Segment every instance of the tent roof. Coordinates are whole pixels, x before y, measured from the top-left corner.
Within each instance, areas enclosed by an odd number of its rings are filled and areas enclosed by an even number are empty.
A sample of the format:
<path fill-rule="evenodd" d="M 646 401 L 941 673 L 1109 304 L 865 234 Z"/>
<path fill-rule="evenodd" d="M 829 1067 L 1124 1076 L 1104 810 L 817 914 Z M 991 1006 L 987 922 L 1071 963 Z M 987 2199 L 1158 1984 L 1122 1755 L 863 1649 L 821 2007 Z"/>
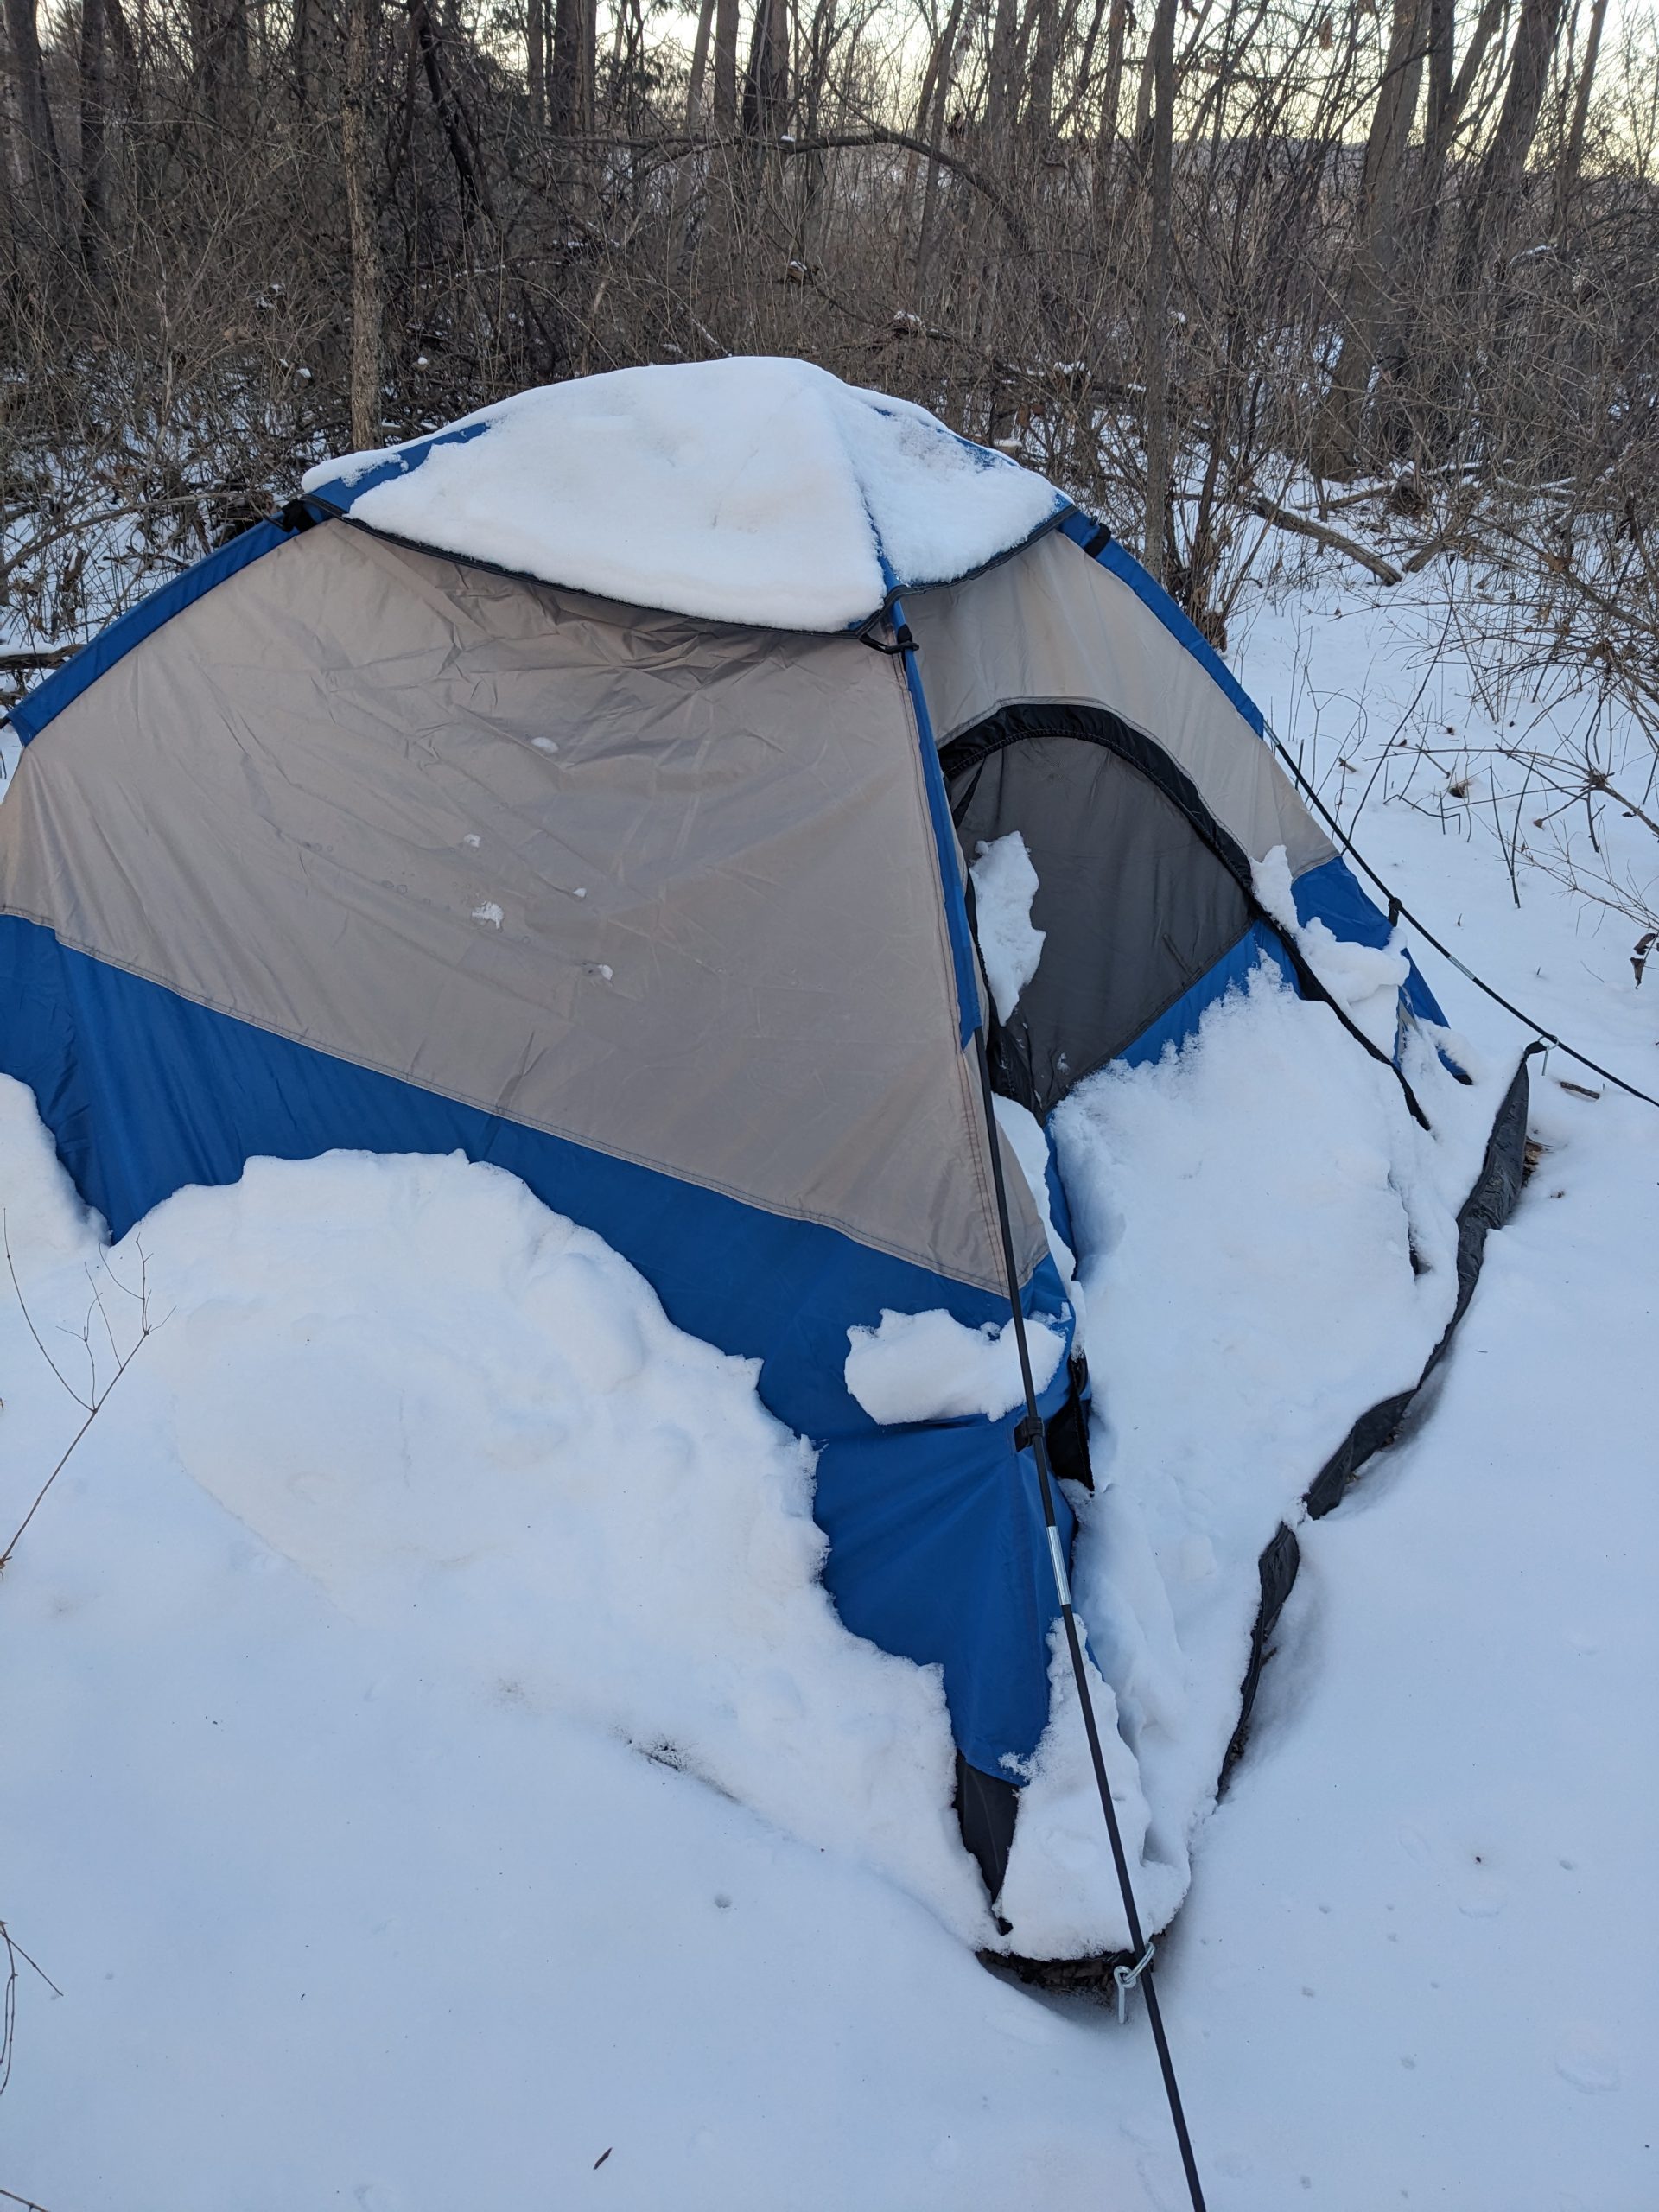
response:
<path fill-rule="evenodd" d="M 966 442 L 921 407 L 849 385 L 811 364 L 787 359 L 732 358 L 711 362 L 634 368 L 533 389 L 471 415 L 435 436 L 327 462 L 306 474 L 304 491 L 378 531 L 421 546 L 638 605 L 711 620 L 821 632 L 842 630 L 874 614 L 891 590 L 954 581 L 1023 543 L 1070 505 L 1048 482 L 1001 454 Z"/>

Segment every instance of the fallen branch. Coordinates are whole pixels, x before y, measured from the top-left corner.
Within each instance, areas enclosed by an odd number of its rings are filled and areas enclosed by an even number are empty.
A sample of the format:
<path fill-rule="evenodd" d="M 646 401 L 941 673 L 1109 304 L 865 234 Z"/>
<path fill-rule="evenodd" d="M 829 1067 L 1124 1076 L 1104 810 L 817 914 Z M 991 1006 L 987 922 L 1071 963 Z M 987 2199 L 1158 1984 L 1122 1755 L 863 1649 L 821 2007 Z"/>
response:
<path fill-rule="evenodd" d="M 1467 549 L 1468 540 L 1461 532 L 1448 531 L 1439 535 L 1414 550 L 1404 563 L 1403 574 L 1408 576 L 1419 573 L 1432 559 L 1443 553 Z"/>
<path fill-rule="evenodd" d="M 23 673 L 57 667 L 81 649 L 78 644 L 57 648 L 0 653 L 0 673 Z"/>
<path fill-rule="evenodd" d="M 1341 554 L 1362 565 L 1387 586 L 1395 586 L 1402 581 L 1402 571 L 1355 539 L 1314 519 L 1285 509 L 1266 499 L 1250 499 L 1245 503 L 1249 512 L 1274 527 L 1309 538 L 1324 548 Z"/>

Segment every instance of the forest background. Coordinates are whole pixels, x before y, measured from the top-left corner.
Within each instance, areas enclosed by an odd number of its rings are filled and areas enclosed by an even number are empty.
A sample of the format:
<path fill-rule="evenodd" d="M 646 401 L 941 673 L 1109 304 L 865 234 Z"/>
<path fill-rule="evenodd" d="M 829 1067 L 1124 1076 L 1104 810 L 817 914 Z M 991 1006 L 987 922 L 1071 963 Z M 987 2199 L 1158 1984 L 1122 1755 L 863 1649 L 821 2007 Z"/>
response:
<path fill-rule="evenodd" d="M 1311 556 L 1385 588 L 1433 570 L 1453 611 L 1474 607 L 1495 692 L 1571 680 L 1591 703 L 1572 742 L 1502 763 L 1512 856 L 1535 819 L 1578 887 L 1649 929 L 1655 899 L 1643 876 L 1598 867 L 1599 809 L 1652 829 L 1659 716 L 1659 46 L 1652 21 L 1599 0 L 5 0 L 0 182 L 0 699 L 16 693 L 135 596 L 286 499 L 322 454 L 404 439 L 525 385 L 637 364 L 784 352 L 912 399 L 1050 474 L 1131 544 L 1218 646 L 1249 587 Z"/>

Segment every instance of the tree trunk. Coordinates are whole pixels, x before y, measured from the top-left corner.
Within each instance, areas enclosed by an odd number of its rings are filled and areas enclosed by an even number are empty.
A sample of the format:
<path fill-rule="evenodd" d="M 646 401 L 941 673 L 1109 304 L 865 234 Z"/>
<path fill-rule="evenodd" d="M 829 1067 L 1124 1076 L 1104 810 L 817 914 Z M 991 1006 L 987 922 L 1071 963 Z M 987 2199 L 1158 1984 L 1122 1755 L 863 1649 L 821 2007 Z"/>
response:
<path fill-rule="evenodd" d="M 1588 109 L 1598 60 L 1608 0 L 1592 0 L 1585 55 L 1580 74 L 1567 144 L 1563 151 L 1558 194 L 1558 209 L 1564 214 L 1576 194 L 1580 170 Z"/>
<path fill-rule="evenodd" d="M 1431 101 L 1424 139 L 1423 168 L 1429 189 L 1437 192 L 1441 173 L 1453 139 L 1465 118 L 1484 60 L 1503 21 L 1506 0 L 1485 0 L 1473 35 L 1443 105 Z"/>
<path fill-rule="evenodd" d="M 538 136 L 545 126 L 547 78 L 546 55 L 547 36 L 546 0 L 528 0 L 526 27 L 526 58 L 528 99 L 531 127 Z"/>
<path fill-rule="evenodd" d="M 315 95 L 315 51 L 317 37 L 318 0 L 293 0 L 289 44 L 289 78 L 295 100 L 302 109 L 308 106 Z"/>
<path fill-rule="evenodd" d="M 548 99 L 548 115 L 550 130 L 560 136 L 586 136 L 593 129 L 595 35 L 594 0 L 556 0 Z"/>
<path fill-rule="evenodd" d="M 915 111 L 913 131 L 918 141 L 927 141 L 937 86 L 945 65 L 951 31 L 949 24 L 937 34 L 931 43 Z M 896 235 L 896 264 L 901 268 L 909 251 L 911 213 L 914 199 L 916 178 L 923 156 L 914 145 L 906 150 Z M 954 7 L 951 23 L 957 19 Z"/>
<path fill-rule="evenodd" d="M 701 117 L 715 0 L 701 0 L 689 79 L 684 126 L 688 136 L 696 132 Z"/>
<path fill-rule="evenodd" d="M 918 118 L 918 128 L 929 145 L 912 280 L 918 308 L 932 241 L 937 207 L 939 159 L 966 0 L 952 0 L 950 13 L 936 52 L 930 115 L 925 109 Z"/>
<path fill-rule="evenodd" d="M 380 443 L 384 406 L 384 343 L 385 281 L 378 237 L 371 142 L 374 0 L 348 0 L 345 70 L 341 99 L 341 140 L 350 238 L 352 289 L 350 391 L 351 433 L 353 448 L 361 452 Z"/>
<path fill-rule="evenodd" d="M 788 56 L 787 0 L 757 0 L 743 99 L 743 128 L 746 135 L 771 139 L 779 136 L 786 121 Z"/>
<path fill-rule="evenodd" d="M 1511 225 L 1522 199 L 1526 170 L 1561 22 L 1563 0 L 1522 0 L 1510 66 L 1509 81 L 1498 120 L 1482 161 L 1466 207 L 1459 271 L 1465 286 L 1476 283 Z"/>
<path fill-rule="evenodd" d="M 487 216 L 493 214 L 487 176 L 472 121 L 454 94 L 445 71 L 437 31 L 433 22 L 428 0 L 406 0 L 410 22 L 431 97 L 456 174 L 463 225 L 469 225 L 480 209 Z"/>
<path fill-rule="evenodd" d="M 739 0 L 715 0 L 714 35 L 715 56 L 712 114 L 714 130 L 718 137 L 734 136 L 737 123 L 737 51 L 739 24 Z"/>
<path fill-rule="evenodd" d="M 1168 397 L 1167 342 L 1173 258 L 1173 150 L 1176 0 L 1156 0 L 1149 52 L 1148 263 L 1144 308 L 1142 365 L 1144 388 L 1146 475 L 1142 560 L 1154 578 L 1166 580 L 1171 524 L 1171 448 Z"/>
<path fill-rule="evenodd" d="M 62 168 L 54 127 L 36 22 L 35 0 L 5 0 L 6 25 L 17 97 L 17 110 L 29 191 L 35 219 L 49 234 L 61 235 L 65 215 Z"/>
<path fill-rule="evenodd" d="M 1092 0 L 1090 24 L 1073 71 L 1071 89 L 1060 111 L 1057 126 L 1062 133 L 1066 132 L 1079 107 L 1085 106 L 1094 79 L 1094 56 L 1106 17 L 1107 0 Z"/>
<path fill-rule="evenodd" d="M 1427 94 L 1423 139 L 1426 147 L 1433 141 L 1450 108 L 1454 77 L 1456 30 L 1455 0 L 1429 0 L 1427 13 Z"/>
<path fill-rule="evenodd" d="M 549 126 L 556 136 L 568 136 L 580 127 L 583 0 L 556 0 L 547 97 Z"/>
<path fill-rule="evenodd" d="M 103 25 L 106 42 L 105 57 L 106 81 L 112 79 L 115 91 L 106 103 L 107 110 L 125 123 L 138 114 L 141 91 L 140 59 L 120 0 L 103 0 Z"/>
<path fill-rule="evenodd" d="M 1427 48 L 1427 16 L 1432 0 L 1396 0 L 1390 39 L 1363 159 L 1354 247 L 1344 296 L 1343 334 L 1338 356 L 1313 434 L 1312 462 L 1319 476 L 1344 480 L 1355 474 L 1366 402 L 1381 341 L 1394 314 L 1393 283 L 1401 252 L 1402 185 Z"/>
<path fill-rule="evenodd" d="M 90 278 L 96 281 L 108 223 L 107 159 L 108 66 L 105 0 L 81 0 L 78 46 L 79 135 L 80 200 L 80 248 L 83 264 Z"/>
<path fill-rule="evenodd" d="M 207 120 L 221 132 L 234 133 L 240 124 L 247 85 L 249 55 L 245 0 L 188 0 L 193 73 Z"/>
<path fill-rule="evenodd" d="M 1040 152 L 1052 135 L 1054 90 L 1058 54 L 1059 23 L 1058 0 L 1030 0 L 1029 14 L 1035 17 L 1031 37 L 1031 58 L 1027 111 L 1027 127 L 1033 141 Z"/>
<path fill-rule="evenodd" d="M 1018 95 L 1015 61 L 1017 24 L 1015 0 L 996 0 L 988 72 L 985 137 L 988 156 L 995 164 L 1008 152 L 1012 123 Z"/>
<path fill-rule="evenodd" d="M 1118 121 L 1122 96 L 1128 0 L 1110 0 L 1108 24 L 1107 53 L 1094 164 L 1093 200 L 1096 219 L 1104 219 L 1110 211 L 1113 169 L 1119 136 Z"/>

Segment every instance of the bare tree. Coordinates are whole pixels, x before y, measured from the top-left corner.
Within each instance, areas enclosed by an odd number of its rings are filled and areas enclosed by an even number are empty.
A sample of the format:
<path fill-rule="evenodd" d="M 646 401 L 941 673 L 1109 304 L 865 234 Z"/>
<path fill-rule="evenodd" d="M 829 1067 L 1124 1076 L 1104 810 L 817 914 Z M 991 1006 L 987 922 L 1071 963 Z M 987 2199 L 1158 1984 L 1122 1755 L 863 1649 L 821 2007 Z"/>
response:
<path fill-rule="evenodd" d="M 737 52 L 739 29 L 739 0 L 715 0 L 715 58 L 713 105 L 713 124 L 715 135 L 729 137 L 737 128 Z"/>
<path fill-rule="evenodd" d="M 1151 117 L 1147 169 L 1147 208 L 1149 232 L 1143 342 L 1146 471 L 1142 557 L 1153 576 L 1165 576 L 1170 535 L 1170 474 L 1172 460 L 1168 397 L 1167 350 L 1173 251 L 1174 0 L 1156 0 L 1150 43 Z"/>
<path fill-rule="evenodd" d="M 1428 44 L 1430 0 L 1395 0 L 1390 36 L 1365 149 L 1353 246 L 1343 295 L 1340 346 L 1314 435 L 1313 458 L 1317 472 L 1328 478 L 1350 479 L 1357 467 L 1362 421 L 1382 339 L 1394 320 L 1396 303 L 1393 284 L 1402 251 L 1402 188 Z"/>
<path fill-rule="evenodd" d="M 1507 87 L 1501 111 L 1465 199 L 1460 269 L 1465 283 L 1471 283 L 1512 226 L 1523 200 L 1522 187 L 1562 19 L 1563 0 L 1520 0 L 1518 20 L 1510 65 Z"/>
<path fill-rule="evenodd" d="M 1388 21 L 1324 0 L 608 0 L 601 53 L 595 0 L 4 0 L 9 99 L 0 109 L 0 601 L 6 682 L 283 497 L 321 448 L 412 434 L 528 381 L 640 361 L 785 351 L 902 393 L 1039 467 L 1130 539 L 1205 633 L 1219 640 L 1247 577 L 1296 546 L 1387 580 L 1486 543 L 1546 505 L 1563 575 L 1619 577 L 1610 644 L 1622 653 L 1659 586 L 1628 554 L 1659 509 L 1659 64 L 1644 33 L 1582 0 L 1583 53 L 1560 57 L 1562 1 L 1395 0 Z"/>
<path fill-rule="evenodd" d="M 340 126 L 350 236 L 351 276 L 350 417 L 352 442 L 359 450 L 378 442 L 383 412 L 385 282 L 378 235 L 370 132 L 376 0 L 348 0 Z"/>
<path fill-rule="evenodd" d="M 16 90 L 21 156 L 32 210 L 35 219 L 54 234 L 61 230 L 66 216 L 62 171 L 38 33 L 35 0 L 5 0 L 5 16 L 12 76 Z"/>
<path fill-rule="evenodd" d="M 1589 108 L 1599 55 L 1608 0 L 1592 0 L 1585 54 L 1578 74 L 1570 125 L 1562 155 L 1558 190 L 1558 204 L 1564 212 L 1571 204 L 1578 190 Z"/>

